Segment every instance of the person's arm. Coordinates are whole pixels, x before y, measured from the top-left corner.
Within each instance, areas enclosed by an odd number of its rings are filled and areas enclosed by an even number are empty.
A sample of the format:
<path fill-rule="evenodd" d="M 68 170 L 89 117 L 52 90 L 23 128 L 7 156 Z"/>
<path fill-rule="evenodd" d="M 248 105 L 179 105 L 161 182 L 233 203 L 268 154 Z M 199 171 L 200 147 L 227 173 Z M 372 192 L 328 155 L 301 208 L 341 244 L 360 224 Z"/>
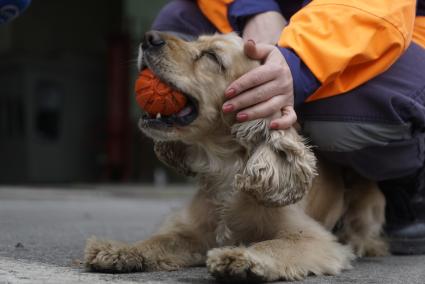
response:
<path fill-rule="evenodd" d="M 198 6 L 203 13 L 208 19 L 220 32 L 224 33 L 228 33 L 234 30 L 230 23 L 228 19 L 228 12 L 229 6 L 234 0 L 196 0 Z"/>
<path fill-rule="evenodd" d="M 216 27 L 220 32 L 225 33 L 236 31 L 241 27 L 240 31 L 242 31 L 247 19 L 250 17 L 261 13 L 273 11 L 280 12 L 279 6 L 275 0 L 244 0 L 240 1 L 228 0 L 197 0 L 197 3 L 200 9 L 204 14 Z"/>
<path fill-rule="evenodd" d="M 242 36 L 245 41 L 249 40 L 253 40 L 257 43 L 264 43 L 276 45 L 279 41 L 282 30 L 287 25 L 287 21 L 280 12 L 274 11 L 270 11 L 261 13 L 251 17 L 247 20 L 242 33 Z"/>
<path fill-rule="evenodd" d="M 300 10 L 290 19 L 290 23 L 283 31 L 278 44 L 290 67 L 294 82 L 295 100 L 299 103 L 306 99 L 311 100 L 339 94 L 346 92 L 365 82 L 384 71 L 402 54 L 409 44 L 411 39 L 415 14 L 416 0 L 316 0 Z M 223 32 L 229 32 L 233 29 L 241 29 L 246 20 L 234 20 L 239 17 L 244 19 L 255 14 L 244 15 L 238 10 L 239 16 L 235 17 L 235 7 L 247 5 L 253 9 L 254 5 L 262 5 L 263 1 L 243 0 L 198 0 L 201 9 L 210 20 Z M 209 10 L 204 7 L 215 6 L 221 9 Z M 268 4 L 278 2 L 271 0 L 265 0 Z M 266 11 L 259 9 L 259 13 Z"/>
<path fill-rule="evenodd" d="M 425 48 L 425 16 L 417 16 L 415 22 L 414 30 L 412 40 L 417 44 Z M 422 13 L 425 15 L 425 8 L 424 6 Z"/>
<path fill-rule="evenodd" d="M 415 16 L 416 0 L 343 0 L 315 0 L 302 9 L 291 18 L 291 22 L 283 31 L 279 42 L 279 46 L 291 51 L 301 59 L 322 85 L 308 99 L 308 101 L 340 94 L 348 91 L 367 81 L 386 70 L 394 63 L 410 44 Z M 294 82 L 297 82 L 297 73 L 293 72 Z"/>

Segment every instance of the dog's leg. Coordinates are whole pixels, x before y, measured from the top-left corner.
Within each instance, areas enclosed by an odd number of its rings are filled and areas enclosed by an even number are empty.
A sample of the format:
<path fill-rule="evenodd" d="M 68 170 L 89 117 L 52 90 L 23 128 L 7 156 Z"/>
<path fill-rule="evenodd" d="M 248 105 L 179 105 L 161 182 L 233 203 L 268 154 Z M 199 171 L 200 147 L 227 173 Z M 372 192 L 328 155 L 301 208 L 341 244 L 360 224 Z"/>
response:
<path fill-rule="evenodd" d="M 318 161 L 318 176 L 315 178 L 312 186 L 306 197 L 299 203 L 305 211 L 307 215 L 311 217 L 318 222 L 328 230 L 332 231 L 341 219 L 346 210 L 346 203 L 344 199 L 345 191 L 345 186 L 342 174 L 342 169 L 334 164 L 331 164 L 319 158 Z"/>
<path fill-rule="evenodd" d="M 388 245 L 382 236 L 382 231 L 385 220 L 385 197 L 374 182 L 356 176 L 356 179 L 350 186 L 346 193 L 347 210 L 343 218 L 342 228 L 338 234 L 341 241 L 351 245 L 358 256 L 384 256 L 389 254 Z"/>
<path fill-rule="evenodd" d="M 176 216 L 168 221 L 158 234 L 145 241 L 131 245 L 110 241 L 105 241 L 92 238 L 87 241 L 85 252 L 85 264 L 86 268 L 93 271 L 112 272 L 119 272 L 117 273 L 144 271 L 175 270 L 186 267 L 202 265 L 205 264 L 206 253 L 208 248 L 214 246 L 215 236 L 209 223 L 213 218 L 213 214 L 209 215 L 209 204 L 198 195 L 194 200 L 187 210 Z M 210 220 L 206 217 L 210 215 Z"/>
<path fill-rule="evenodd" d="M 90 271 L 96 271 L 116 273 L 167 270 L 175 270 L 185 267 L 187 267 L 205 264 L 205 253 L 206 249 L 199 238 L 189 232 L 176 232 L 167 234 L 159 235 L 153 237 L 148 240 L 135 245 L 131 245 L 123 244 L 112 241 L 99 240 L 93 237 L 87 241 L 85 252 L 85 265 Z"/>
<path fill-rule="evenodd" d="M 265 120 L 258 120 L 253 122 L 234 125 L 232 131 L 237 140 L 248 149 L 250 156 L 243 171 L 235 177 L 235 188 L 253 196 L 262 204 L 266 206 L 282 206 L 295 203 L 300 200 L 311 186 L 313 179 L 316 174 L 316 160 L 314 155 L 310 148 L 306 146 L 303 140 L 294 128 L 283 131 L 274 130 L 270 131 Z"/>
<path fill-rule="evenodd" d="M 344 269 L 351 268 L 350 261 L 355 258 L 350 247 L 341 245 L 332 235 L 298 208 L 293 205 L 281 209 L 284 215 L 281 225 L 282 230 L 277 234 L 275 239 L 260 242 L 247 247 L 227 247 L 214 249 L 208 252 L 207 267 L 210 273 L 218 279 L 230 282 L 243 281 L 265 281 L 288 280 L 300 280 L 311 274 L 319 275 L 326 274 L 336 275 Z"/>

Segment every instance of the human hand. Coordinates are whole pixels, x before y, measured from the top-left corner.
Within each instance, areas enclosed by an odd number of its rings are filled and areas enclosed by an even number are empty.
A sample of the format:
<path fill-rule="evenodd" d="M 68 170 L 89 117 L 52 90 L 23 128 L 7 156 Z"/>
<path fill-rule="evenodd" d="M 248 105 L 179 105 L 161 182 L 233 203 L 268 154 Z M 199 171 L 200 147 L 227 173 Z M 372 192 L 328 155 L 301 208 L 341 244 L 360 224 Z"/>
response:
<path fill-rule="evenodd" d="M 244 47 L 246 55 L 251 58 L 263 62 L 263 65 L 253 69 L 229 85 L 225 92 L 225 96 L 230 99 L 223 106 L 223 112 L 228 113 L 236 111 L 240 111 L 236 117 L 239 122 L 264 118 L 271 118 L 270 128 L 275 129 L 286 129 L 292 126 L 296 122 L 297 117 L 293 107 L 294 103 L 293 84 L 292 74 L 286 61 L 278 48 L 273 45 L 267 44 L 257 44 L 253 41 L 249 40 Z"/>
<path fill-rule="evenodd" d="M 275 45 L 278 41 L 282 32 L 282 31 L 287 24 L 287 22 L 283 16 L 279 13 L 274 11 L 264 12 L 250 18 L 247 22 L 243 31 L 243 38 L 246 42 L 248 40 L 252 40 L 258 43 L 263 43 Z"/>

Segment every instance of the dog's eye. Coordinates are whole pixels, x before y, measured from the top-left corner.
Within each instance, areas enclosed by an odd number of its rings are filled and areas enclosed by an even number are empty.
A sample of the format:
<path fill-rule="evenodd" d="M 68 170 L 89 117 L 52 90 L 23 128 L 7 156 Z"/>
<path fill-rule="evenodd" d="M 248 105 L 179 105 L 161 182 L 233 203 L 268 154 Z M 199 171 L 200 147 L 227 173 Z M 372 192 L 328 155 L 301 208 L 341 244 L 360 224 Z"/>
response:
<path fill-rule="evenodd" d="M 221 59 L 214 50 L 206 50 L 202 51 L 198 59 L 199 59 L 205 56 L 214 61 L 220 68 L 220 69 L 224 71 L 226 69 Z"/>

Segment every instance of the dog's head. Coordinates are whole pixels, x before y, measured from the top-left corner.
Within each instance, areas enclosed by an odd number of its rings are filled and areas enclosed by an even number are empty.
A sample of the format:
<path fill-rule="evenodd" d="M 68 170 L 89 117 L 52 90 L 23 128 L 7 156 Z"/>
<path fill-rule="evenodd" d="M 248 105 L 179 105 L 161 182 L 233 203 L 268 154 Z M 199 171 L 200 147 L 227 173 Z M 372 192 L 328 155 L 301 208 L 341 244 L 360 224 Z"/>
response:
<path fill-rule="evenodd" d="M 176 140 L 190 141 L 206 135 L 211 132 L 214 128 L 223 127 L 224 118 L 221 111 L 221 107 L 225 100 L 224 95 L 225 90 L 230 83 L 248 71 L 257 66 L 258 62 L 248 59 L 243 52 L 243 40 L 234 34 L 222 35 L 202 36 L 193 41 L 185 41 L 172 35 L 154 31 L 147 33 L 141 46 L 138 61 L 138 66 L 140 70 L 146 67 L 151 69 L 160 79 L 171 87 L 183 93 L 188 99 L 188 104 L 182 111 L 175 115 L 164 117 L 144 115 L 141 119 L 139 124 L 142 131 L 155 140 L 161 140 L 165 141 Z"/>

